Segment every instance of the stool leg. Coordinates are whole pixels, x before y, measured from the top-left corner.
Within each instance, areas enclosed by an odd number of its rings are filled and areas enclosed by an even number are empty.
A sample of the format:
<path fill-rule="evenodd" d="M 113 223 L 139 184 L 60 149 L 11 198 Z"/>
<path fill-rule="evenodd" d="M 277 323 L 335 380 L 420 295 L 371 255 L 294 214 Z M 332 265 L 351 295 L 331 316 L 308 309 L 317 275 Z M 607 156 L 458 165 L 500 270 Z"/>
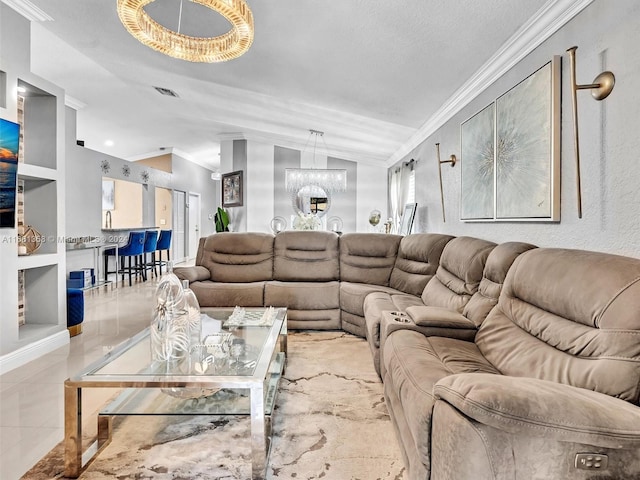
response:
<path fill-rule="evenodd" d="M 143 253 L 139 258 L 139 264 L 138 268 L 143 281 L 147 281 L 146 274 L 146 269 L 145 264 L 146 258 L 146 254 Z"/>
<path fill-rule="evenodd" d="M 106 282 L 108 279 L 108 255 L 103 255 L 104 259 L 104 281 Z"/>
<path fill-rule="evenodd" d="M 151 253 L 151 262 L 153 275 L 157 278 L 158 276 L 157 266 L 159 266 L 156 263 L 155 251 Z"/>

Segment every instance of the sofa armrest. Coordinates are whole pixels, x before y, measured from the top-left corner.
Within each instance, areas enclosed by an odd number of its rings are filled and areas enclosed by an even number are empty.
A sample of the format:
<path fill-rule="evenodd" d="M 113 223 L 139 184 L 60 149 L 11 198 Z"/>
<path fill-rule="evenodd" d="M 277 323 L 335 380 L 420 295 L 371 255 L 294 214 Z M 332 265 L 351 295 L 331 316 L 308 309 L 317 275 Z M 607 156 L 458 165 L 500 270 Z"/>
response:
<path fill-rule="evenodd" d="M 198 281 L 204 281 L 210 279 L 210 271 L 206 268 L 202 266 L 193 266 L 189 267 L 174 267 L 173 272 L 180 280 L 187 280 L 191 283 Z"/>
<path fill-rule="evenodd" d="M 434 387 L 435 397 L 448 403 L 465 415 L 485 425 L 512 434 L 522 434 L 556 440 L 612 448 L 638 448 L 640 444 L 640 408 L 626 401 L 597 392 L 554 382 L 529 378 L 476 373 L 463 373 L 442 378 Z"/>
<path fill-rule="evenodd" d="M 406 309 L 406 312 L 416 325 L 427 327 L 435 327 L 455 329 L 457 328 L 464 329 L 477 329 L 476 325 L 470 320 L 458 312 L 444 308 L 429 306 L 411 306 Z"/>

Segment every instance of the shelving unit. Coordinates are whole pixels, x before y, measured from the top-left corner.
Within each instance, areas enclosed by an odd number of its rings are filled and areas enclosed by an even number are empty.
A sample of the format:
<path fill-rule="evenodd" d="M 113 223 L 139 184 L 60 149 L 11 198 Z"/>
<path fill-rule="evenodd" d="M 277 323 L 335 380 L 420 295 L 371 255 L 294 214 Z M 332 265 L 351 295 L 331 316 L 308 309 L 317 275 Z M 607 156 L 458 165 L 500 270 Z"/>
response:
<path fill-rule="evenodd" d="M 2 269 L 0 280 L 0 373 L 13 369 L 46 353 L 69 343 L 69 335 L 66 328 L 66 300 L 64 226 L 65 107 L 63 90 L 30 72 L 29 45 L 18 54 L 0 59 L 0 71 L 4 72 L 0 79 L 0 90 L 7 92 L 0 107 L 0 116 L 10 121 L 18 122 L 18 111 L 21 105 L 23 125 L 22 132 L 24 161 L 18 166 L 18 180 L 24 183 L 24 227 L 31 226 L 41 234 L 43 242 L 37 250 L 29 255 L 18 255 L 18 229 L 1 229 L 0 234 L 0 262 Z M 3 17 L 0 41 L 29 37 L 30 22 L 1 3 Z M 18 287 L 20 272 L 24 275 L 24 325 L 18 323 Z M 22 104 L 15 95 L 16 89 L 25 100 Z"/>

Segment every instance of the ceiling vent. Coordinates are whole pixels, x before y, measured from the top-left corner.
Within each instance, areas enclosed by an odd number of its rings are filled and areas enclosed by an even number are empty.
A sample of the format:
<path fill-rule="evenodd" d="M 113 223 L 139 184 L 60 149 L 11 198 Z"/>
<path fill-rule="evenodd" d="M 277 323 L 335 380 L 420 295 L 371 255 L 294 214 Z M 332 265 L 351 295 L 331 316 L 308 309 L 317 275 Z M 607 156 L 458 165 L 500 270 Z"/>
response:
<path fill-rule="evenodd" d="M 153 88 L 163 95 L 168 96 L 179 98 L 179 96 L 177 93 L 170 89 L 162 87 L 154 86 Z"/>

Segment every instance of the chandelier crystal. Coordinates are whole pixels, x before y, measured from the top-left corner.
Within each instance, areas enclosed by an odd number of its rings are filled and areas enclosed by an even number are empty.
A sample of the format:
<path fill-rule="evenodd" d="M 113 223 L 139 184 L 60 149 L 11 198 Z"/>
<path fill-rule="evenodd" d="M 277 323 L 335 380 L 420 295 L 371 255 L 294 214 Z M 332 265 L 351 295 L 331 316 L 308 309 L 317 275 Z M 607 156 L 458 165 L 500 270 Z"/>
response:
<path fill-rule="evenodd" d="M 285 171 L 285 181 L 286 189 L 291 192 L 296 192 L 301 188 L 305 186 L 316 186 L 322 188 L 327 191 L 336 192 L 342 192 L 346 191 L 347 183 L 347 179 L 346 170 L 342 169 L 319 169 L 287 168 Z"/>
<path fill-rule="evenodd" d="M 347 188 L 347 173 L 346 169 L 328 169 L 306 168 L 287 168 L 285 171 L 285 187 L 288 192 L 296 192 L 305 186 L 313 186 L 322 188 L 327 192 L 345 192 Z M 309 131 L 309 139 L 314 135 L 313 159 L 315 165 L 316 145 L 318 137 L 322 138 L 324 144 L 324 132 L 311 129 Z"/>
<path fill-rule="evenodd" d="M 117 5 L 118 16 L 125 27 L 135 38 L 145 45 L 155 50 L 172 57 L 193 62 L 204 62 L 209 63 L 226 61 L 239 57 L 249 49 L 253 41 L 254 35 L 254 27 L 252 13 L 244 0 L 191 0 L 219 13 L 231 23 L 232 27 L 230 31 L 222 35 L 214 37 L 196 37 L 182 34 L 169 29 L 152 19 L 143 8 L 156 0 L 118 0 Z"/>

